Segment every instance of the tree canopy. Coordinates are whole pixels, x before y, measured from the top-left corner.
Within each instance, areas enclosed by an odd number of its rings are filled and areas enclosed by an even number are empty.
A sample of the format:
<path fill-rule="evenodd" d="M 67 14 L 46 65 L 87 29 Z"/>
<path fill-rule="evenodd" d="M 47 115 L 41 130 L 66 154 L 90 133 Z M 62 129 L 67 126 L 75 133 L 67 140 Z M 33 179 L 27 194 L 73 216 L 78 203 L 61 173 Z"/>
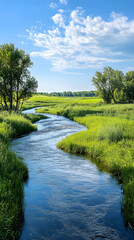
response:
<path fill-rule="evenodd" d="M 96 72 L 95 77 L 91 78 L 93 83 L 96 87 L 100 97 L 103 98 L 104 102 L 108 103 L 115 102 L 113 103 L 120 102 L 130 102 L 130 103 L 134 101 L 134 71 L 130 71 L 125 74 L 121 71 L 112 69 L 111 67 L 105 67 L 103 71 L 104 72 Z"/>
<path fill-rule="evenodd" d="M 28 98 L 32 96 L 32 93 L 35 93 L 37 89 L 38 85 L 36 79 L 33 77 L 31 77 L 30 71 L 27 69 L 32 66 L 32 63 L 30 59 L 30 58 L 31 57 L 22 50 L 17 49 L 19 48 L 15 48 L 14 44 L 3 44 L 5 45 L 0 45 L 0 91 L 1 105 L 3 109 L 13 111 L 11 110 L 16 110 L 16 111 L 21 108 L 24 101 Z"/>

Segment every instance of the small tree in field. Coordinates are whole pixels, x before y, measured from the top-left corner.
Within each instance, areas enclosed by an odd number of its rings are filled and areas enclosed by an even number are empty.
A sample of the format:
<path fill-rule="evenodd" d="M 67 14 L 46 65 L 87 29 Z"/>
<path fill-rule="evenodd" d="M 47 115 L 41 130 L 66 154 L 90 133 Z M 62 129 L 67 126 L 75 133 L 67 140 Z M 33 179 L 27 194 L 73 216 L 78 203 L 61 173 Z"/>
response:
<path fill-rule="evenodd" d="M 24 52 L 24 51 L 14 47 L 14 44 L 3 44 L 5 45 L 0 45 L 0 89 L 1 105 L 3 109 L 12 111 L 13 110 L 18 110 L 26 99 L 32 96 L 32 93 L 35 93 L 38 86 L 37 82 L 35 78 L 31 77 L 30 73 L 31 72 L 27 69 L 32 66 L 32 63 L 30 59 L 30 56 Z"/>

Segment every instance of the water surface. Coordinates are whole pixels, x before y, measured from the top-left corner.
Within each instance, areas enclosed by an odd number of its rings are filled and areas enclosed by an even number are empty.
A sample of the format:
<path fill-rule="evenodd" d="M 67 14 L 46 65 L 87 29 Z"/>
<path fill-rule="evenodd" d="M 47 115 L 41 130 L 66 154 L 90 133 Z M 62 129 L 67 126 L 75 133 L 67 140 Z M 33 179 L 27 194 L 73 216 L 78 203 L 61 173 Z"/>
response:
<path fill-rule="evenodd" d="M 109 174 L 99 171 L 96 166 L 85 157 L 68 154 L 56 148 L 56 143 L 64 137 L 86 129 L 82 126 L 61 116 L 49 115 L 49 118 L 41 120 L 36 124 L 38 127 L 38 131 L 29 134 L 13 141 L 11 147 L 18 155 L 24 158 L 24 162 L 27 164 L 29 171 L 29 181 L 24 185 L 25 199 L 25 219 L 22 234 L 20 239 L 23 240 L 103 240 L 134 240 L 134 234 L 130 228 L 125 228 L 124 222 L 121 213 L 121 209 L 122 193 L 121 188 L 117 183 L 116 179 L 111 177 Z M 31 113 L 35 110 L 28 110 L 27 113 Z"/>

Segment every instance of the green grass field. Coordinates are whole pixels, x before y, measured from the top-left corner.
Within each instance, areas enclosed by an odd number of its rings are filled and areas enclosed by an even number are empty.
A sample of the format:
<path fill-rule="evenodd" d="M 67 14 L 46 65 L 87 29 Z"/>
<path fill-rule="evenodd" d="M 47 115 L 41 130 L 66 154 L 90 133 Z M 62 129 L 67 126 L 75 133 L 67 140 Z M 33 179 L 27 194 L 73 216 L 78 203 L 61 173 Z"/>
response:
<path fill-rule="evenodd" d="M 74 134 L 64 139 L 57 144 L 59 148 L 70 153 L 83 154 L 90 156 L 93 161 L 97 164 L 104 170 L 115 175 L 122 184 L 124 192 L 124 196 L 122 204 L 124 211 L 124 218 L 127 223 L 134 229 L 134 104 L 124 104 L 104 105 L 101 99 L 93 98 L 55 98 L 45 97 L 45 108 L 37 109 L 36 112 L 41 112 L 61 115 L 66 117 L 77 122 L 86 126 L 88 130 L 78 133 Z M 43 96 L 39 96 L 40 101 Z M 38 99 L 37 95 L 34 99 Z"/>
<path fill-rule="evenodd" d="M 23 220 L 23 199 L 24 195 L 23 186 L 23 182 L 27 180 L 28 176 L 28 171 L 27 167 L 20 158 L 17 157 L 14 152 L 9 151 L 9 143 L 12 138 L 16 137 L 29 132 L 37 130 L 37 127 L 31 123 L 45 117 L 40 115 L 26 115 L 18 114 L 14 113 L 10 114 L 7 112 L 0 112 L 0 239 L 2 240 L 15 239 L 19 239 L 19 232 L 21 228 Z"/>
<path fill-rule="evenodd" d="M 94 106 L 94 105 L 99 104 L 104 101 L 101 101 L 103 100 L 93 97 L 95 98 L 85 97 L 86 98 L 80 97 L 54 97 L 39 95 L 35 95 L 29 99 L 25 102 L 23 106 L 23 110 L 35 107 L 44 106 L 53 106 L 51 107 L 62 105 L 62 106 L 65 105 L 65 106 L 69 104 L 75 104 L 73 105 L 81 104 L 85 104 L 85 105 L 90 103 L 91 104 Z"/>

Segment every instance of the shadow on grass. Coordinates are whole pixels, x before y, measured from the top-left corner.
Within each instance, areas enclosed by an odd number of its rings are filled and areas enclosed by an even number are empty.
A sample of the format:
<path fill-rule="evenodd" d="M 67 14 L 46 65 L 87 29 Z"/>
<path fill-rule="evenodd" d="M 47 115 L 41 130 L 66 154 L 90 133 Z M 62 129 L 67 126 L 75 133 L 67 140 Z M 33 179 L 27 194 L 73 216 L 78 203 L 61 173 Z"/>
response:
<path fill-rule="evenodd" d="M 68 118 L 72 120 L 73 120 L 74 117 L 83 117 L 87 115 L 100 115 L 98 114 L 102 115 L 103 113 L 103 111 L 89 110 L 84 110 L 76 111 L 72 110 L 72 111 L 68 109 L 65 111 L 56 113 L 59 115 L 63 115 L 63 116 Z"/>

